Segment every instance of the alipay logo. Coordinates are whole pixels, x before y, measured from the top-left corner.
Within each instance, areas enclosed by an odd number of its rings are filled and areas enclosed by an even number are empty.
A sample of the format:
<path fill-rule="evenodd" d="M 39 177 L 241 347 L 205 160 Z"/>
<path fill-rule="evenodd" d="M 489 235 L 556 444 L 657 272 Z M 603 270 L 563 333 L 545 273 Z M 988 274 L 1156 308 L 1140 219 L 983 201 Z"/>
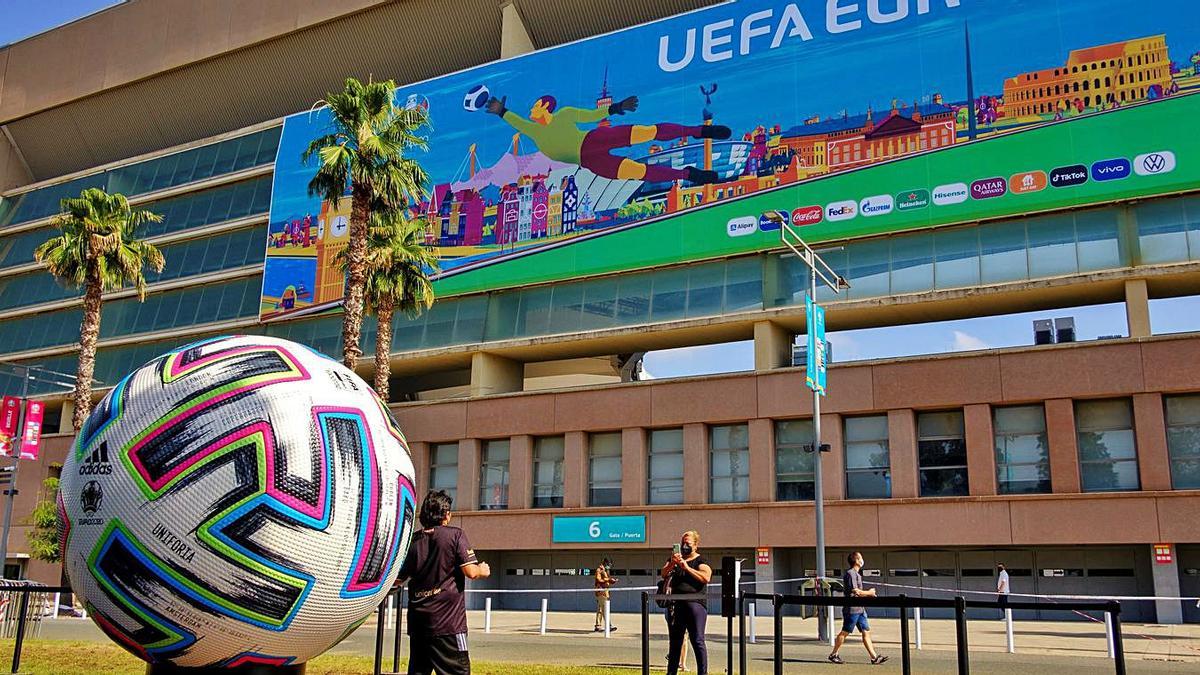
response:
<path fill-rule="evenodd" d="M 895 204 L 893 196 L 888 194 L 884 194 L 865 198 L 860 202 L 859 207 L 861 212 L 865 217 L 869 217 L 889 214 L 894 210 Z"/>
<path fill-rule="evenodd" d="M 967 200 L 969 195 L 969 191 L 968 186 L 964 183 L 954 183 L 935 187 L 932 194 L 934 204 L 941 206 L 961 203 Z"/>
<path fill-rule="evenodd" d="M 738 237 L 752 234 L 758 230 L 758 219 L 752 216 L 746 216 L 732 219 L 727 222 L 727 234 L 731 237 Z"/>
<path fill-rule="evenodd" d="M 826 206 L 826 216 L 829 221 L 842 221 L 852 219 L 856 217 L 858 213 L 858 203 L 852 200 L 831 203 Z"/>

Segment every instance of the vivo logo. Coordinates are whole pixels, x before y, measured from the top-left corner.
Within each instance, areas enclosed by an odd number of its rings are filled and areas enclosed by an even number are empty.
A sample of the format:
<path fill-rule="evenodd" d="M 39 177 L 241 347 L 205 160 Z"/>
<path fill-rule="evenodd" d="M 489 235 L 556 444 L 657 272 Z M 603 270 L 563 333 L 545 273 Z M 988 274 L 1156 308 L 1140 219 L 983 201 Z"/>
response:
<path fill-rule="evenodd" d="M 731 219 L 727 222 L 727 232 L 728 236 L 733 237 L 746 236 L 758 231 L 758 219 L 750 216 Z"/>
<path fill-rule="evenodd" d="M 1115 158 L 1096 162 L 1091 165 L 1091 175 L 1093 180 L 1100 181 L 1107 181 L 1124 179 L 1130 176 L 1132 172 L 1132 166 L 1128 159 L 1122 158 Z"/>
<path fill-rule="evenodd" d="M 861 213 L 866 217 L 890 214 L 894 209 L 895 205 L 894 198 L 890 195 L 878 195 L 865 198 L 860 202 L 859 206 Z"/>
<path fill-rule="evenodd" d="M 858 212 L 858 203 L 854 201 L 839 201 L 827 205 L 825 213 L 829 221 L 842 221 L 852 219 L 856 217 Z"/>
<path fill-rule="evenodd" d="M 964 183 L 955 183 L 935 187 L 932 194 L 934 204 L 941 206 L 955 204 L 966 201 L 969 195 L 969 191 L 968 186 Z"/>

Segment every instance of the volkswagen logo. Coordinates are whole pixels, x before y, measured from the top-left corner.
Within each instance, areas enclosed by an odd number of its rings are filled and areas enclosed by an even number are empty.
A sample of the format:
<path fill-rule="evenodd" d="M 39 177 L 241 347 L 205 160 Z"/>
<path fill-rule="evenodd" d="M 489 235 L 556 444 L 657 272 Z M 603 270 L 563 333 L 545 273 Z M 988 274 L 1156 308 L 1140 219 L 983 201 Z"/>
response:
<path fill-rule="evenodd" d="M 1167 163 L 1165 158 L 1160 153 L 1153 153 L 1146 156 L 1142 162 L 1142 166 L 1148 173 L 1158 173 L 1165 169 Z"/>

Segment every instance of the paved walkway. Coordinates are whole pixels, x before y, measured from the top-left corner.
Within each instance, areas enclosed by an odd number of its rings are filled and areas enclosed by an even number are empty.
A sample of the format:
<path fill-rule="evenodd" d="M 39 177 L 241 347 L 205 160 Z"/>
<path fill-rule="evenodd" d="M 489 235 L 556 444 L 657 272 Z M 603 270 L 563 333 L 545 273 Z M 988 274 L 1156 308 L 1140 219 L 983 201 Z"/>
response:
<path fill-rule="evenodd" d="M 608 666 L 617 669 L 637 669 L 640 664 L 639 616 L 631 613 L 613 616 L 618 630 L 608 639 L 592 631 L 591 613 L 549 612 L 547 635 L 539 635 L 539 613 L 498 611 L 492 613 L 492 633 L 483 633 L 483 612 L 469 612 L 472 656 L 479 660 L 519 663 Z M 1112 662 L 1107 657 L 1102 623 L 1026 621 L 1014 623 L 1017 654 L 1006 654 L 1003 622 L 975 620 L 968 623 L 972 673 L 1042 672 L 1099 674 L 1112 671 Z M 1200 624 L 1176 626 L 1125 624 L 1125 645 L 1129 673 L 1200 672 Z M 912 651 L 914 671 L 924 673 L 953 673 L 956 669 L 953 620 L 923 620 L 923 651 Z M 813 640 L 815 621 L 784 617 L 786 673 L 835 667 L 824 661 L 829 648 Z M 35 639 L 108 640 L 89 620 L 60 619 L 46 622 Z M 885 669 L 900 670 L 899 621 L 895 619 L 872 619 L 872 634 L 881 652 L 892 656 Z M 748 646 L 750 672 L 771 673 L 771 617 L 759 617 L 756 621 L 758 644 Z M 723 672 L 726 656 L 725 619 L 713 616 L 708 623 L 710 672 Z M 334 650 L 367 655 L 373 653 L 375 626 L 371 620 Z M 652 666 L 665 666 L 666 638 L 663 617 L 657 614 L 650 616 Z M 848 663 L 837 672 L 865 670 L 866 654 L 857 638 L 852 638 L 841 652 Z M 385 664 L 390 664 L 392 631 L 388 628 Z"/>

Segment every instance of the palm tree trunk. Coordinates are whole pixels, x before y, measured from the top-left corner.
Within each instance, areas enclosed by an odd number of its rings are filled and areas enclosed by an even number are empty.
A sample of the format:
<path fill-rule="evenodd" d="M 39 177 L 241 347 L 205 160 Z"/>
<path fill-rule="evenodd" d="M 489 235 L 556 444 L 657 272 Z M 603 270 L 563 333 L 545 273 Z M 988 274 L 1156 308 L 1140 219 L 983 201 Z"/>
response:
<path fill-rule="evenodd" d="M 394 304 L 390 301 L 383 301 L 376 308 L 376 313 L 378 324 L 375 353 L 375 373 L 374 380 L 376 392 L 386 403 L 389 399 L 390 353 L 390 347 L 392 336 L 392 320 L 394 312 Z"/>
<path fill-rule="evenodd" d="M 74 398 L 73 426 L 76 433 L 80 431 L 90 412 L 91 404 L 91 384 L 94 372 L 96 349 L 100 325 L 102 289 L 98 266 L 95 260 L 89 260 L 85 284 L 84 309 L 79 341 L 80 347 Z"/>
<path fill-rule="evenodd" d="M 369 214 L 369 189 L 355 184 L 352 188 L 352 200 L 349 227 L 348 260 L 348 275 L 344 296 L 342 340 L 343 338 L 343 363 L 347 368 L 354 369 L 362 353 L 359 345 L 364 303 L 364 291 L 366 276 L 366 254 L 367 222 Z"/>

